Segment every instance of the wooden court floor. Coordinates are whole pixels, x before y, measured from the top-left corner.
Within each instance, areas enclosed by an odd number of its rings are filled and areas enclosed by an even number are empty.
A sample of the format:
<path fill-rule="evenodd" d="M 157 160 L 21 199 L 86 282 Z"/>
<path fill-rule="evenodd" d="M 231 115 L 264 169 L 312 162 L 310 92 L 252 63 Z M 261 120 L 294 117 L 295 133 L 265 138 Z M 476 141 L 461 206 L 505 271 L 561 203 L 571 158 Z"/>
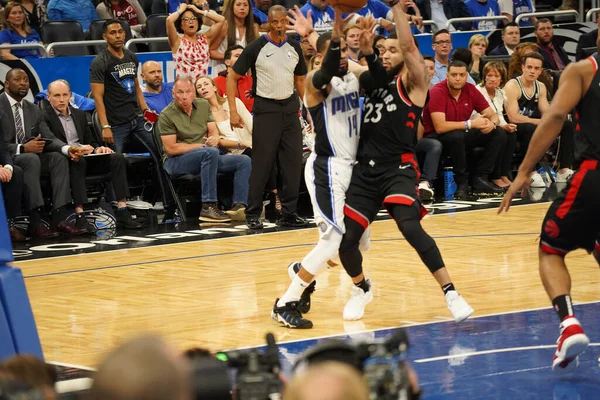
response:
<path fill-rule="evenodd" d="M 218 350 L 264 344 L 264 333 L 273 332 L 278 341 L 289 341 L 432 321 L 450 319 L 441 290 L 413 250 L 403 239 L 394 222 L 389 220 L 373 223 L 372 228 L 372 248 L 365 256 L 365 269 L 373 284 L 375 297 L 360 322 L 346 323 L 342 320 L 343 307 L 349 297 L 350 280 L 341 267 L 329 270 L 319 277 L 311 311 L 307 316 L 316 326 L 310 330 L 289 330 L 279 326 L 269 318 L 275 298 L 283 294 L 289 283 L 286 268 L 291 261 L 301 260 L 316 241 L 317 232 L 313 229 L 96 253 L 18 262 L 14 265 L 22 268 L 45 354 L 47 360 L 94 367 L 104 354 L 124 339 L 139 332 L 152 331 L 163 335 L 180 349 L 198 346 Z M 495 209 L 429 216 L 422 222 L 426 229 L 436 240 L 456 287 L 480 315 L 550 306 L 541 285 L 537 269 L 537 240 L 542 219 L 549 203 L 513 207 L 508 215 L 497 216 Z M 594 259 L 582 251 L 569 254 L 568 261 L 573 280 L 573 297 L 576 302 L 600 300 L 600 273 Z"/>

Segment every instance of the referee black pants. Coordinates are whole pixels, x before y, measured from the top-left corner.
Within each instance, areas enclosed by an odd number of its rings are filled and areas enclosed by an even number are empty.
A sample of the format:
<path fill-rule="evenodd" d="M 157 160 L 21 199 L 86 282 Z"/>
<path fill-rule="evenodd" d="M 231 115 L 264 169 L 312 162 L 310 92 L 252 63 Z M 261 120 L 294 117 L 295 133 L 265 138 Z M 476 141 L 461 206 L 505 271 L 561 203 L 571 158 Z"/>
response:
<path fill-rule="evenodd" d="M 252 170 L 250 178 L 248 205 L 246 212 L 247 219 L 260 217 L 263 205 L 263 194 L 274 165 L 277 162 L 281 179 L 281 185 L 280 196 L 282 204 L 282 215 L 287 216 L 296 213 L 297 204 L 302 168 L 302 131 L 298 117 L 299 103 L 296 94 L 285 100 L 274 100 L 256 97 L 253 109 L 254 116 L 253 123 Z"/>

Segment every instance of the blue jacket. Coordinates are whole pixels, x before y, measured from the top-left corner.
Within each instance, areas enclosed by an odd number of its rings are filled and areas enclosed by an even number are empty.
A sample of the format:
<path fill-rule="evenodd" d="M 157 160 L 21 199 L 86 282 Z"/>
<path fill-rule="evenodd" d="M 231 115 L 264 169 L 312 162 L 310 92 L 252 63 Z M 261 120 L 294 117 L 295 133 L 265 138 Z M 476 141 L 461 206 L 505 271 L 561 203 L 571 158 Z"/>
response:
<path fill-rule="evenodd" d="M 89 98 L 83 96 L 73 92 L 71 98 L 69 102 L 72 107 L 79 109 L 83 111 L 91 111 L 95 110 L 95 104 L 93 99 Z M 37 93 L 34 100 L 36 105 L 41 99 L 47 99 L 47 89 Z"/>
<path fill-rule="evenodd" d="M 92 21 L 100 19 L 97 14 L 95 8 L 90 0 L 50 0 L 47 7 L 47 13 L 49 20 L 56 21 L 62 21 L 73 20 L 77 21 L 81 24 L 84 31 L 88 31 Z"/>

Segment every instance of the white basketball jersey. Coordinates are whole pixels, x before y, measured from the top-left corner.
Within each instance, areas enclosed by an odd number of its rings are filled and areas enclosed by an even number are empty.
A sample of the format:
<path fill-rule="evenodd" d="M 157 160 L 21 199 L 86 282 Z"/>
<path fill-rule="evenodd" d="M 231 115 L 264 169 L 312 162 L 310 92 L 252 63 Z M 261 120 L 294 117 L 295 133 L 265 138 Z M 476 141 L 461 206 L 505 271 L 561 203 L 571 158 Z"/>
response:
<path fill-rule="evenodd" d="M 358 80 L 354 74 L 348 72 L 343 78 L 333 77 L 331 81 L 331 90 L 322 103 L 308 109 L 311 117 L 315 134 L 315 141 L 313 151 L 319 156 L 332 156 L 343 159 L 354 161 L 356 157 L 360 131 L 360 117 L 359 84 Z"/>

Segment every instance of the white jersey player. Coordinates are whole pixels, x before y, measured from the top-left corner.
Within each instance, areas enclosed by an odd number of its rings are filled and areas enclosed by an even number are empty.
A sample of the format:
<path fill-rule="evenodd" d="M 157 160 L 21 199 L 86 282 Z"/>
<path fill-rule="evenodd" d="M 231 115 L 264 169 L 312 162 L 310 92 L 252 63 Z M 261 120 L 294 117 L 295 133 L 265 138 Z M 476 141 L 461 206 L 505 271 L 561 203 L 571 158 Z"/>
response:
<path fill-rule="evenodd" d="M 312 202 L 314 214 L 320 237 L 318 243 L 300 263 L 290 264 L 289 271 L 292 282 L 286 293 L 276 301 L 271 315 L 273 319 L 287 327 L 305 329 L 312 327 L 312 322 L 301 316 L 310 310 L 310 295 L 314 290 L 315 284 L 314 279 L 325 266 L 329 260 L 337 258 L 338 250 L 345 230 L 344 223 L 345 194 L 350 182 L 353 167 L 355 163 L 360 131 L 359 82 L 355 75 L 348 72 L 347 46 L 341 36 L 345 22 L 341 19 L 340 12 L 336 9 L 333 31 L 319 36 L 309 31 L 305 36 L 311 41 L 316 41 L 316 47 L 319 54 L 324 57 L 320 70 L 310 72 L 306 78 L 304 103 L 308 109 L 315 134 L 315 140 L 312 153 L 307 161 L 305 169 L 305 180 Z M 290 11 L 295 18 L 294 28 L 302 35 L 304 22 L 310 21 L 310 15 L 305 19 L 295 11 Z M 368 247 L 368 231 L 363 239 L 364 247 Z M 364 25 L 370 24 L 370 20 L 366 20 Z"/>

